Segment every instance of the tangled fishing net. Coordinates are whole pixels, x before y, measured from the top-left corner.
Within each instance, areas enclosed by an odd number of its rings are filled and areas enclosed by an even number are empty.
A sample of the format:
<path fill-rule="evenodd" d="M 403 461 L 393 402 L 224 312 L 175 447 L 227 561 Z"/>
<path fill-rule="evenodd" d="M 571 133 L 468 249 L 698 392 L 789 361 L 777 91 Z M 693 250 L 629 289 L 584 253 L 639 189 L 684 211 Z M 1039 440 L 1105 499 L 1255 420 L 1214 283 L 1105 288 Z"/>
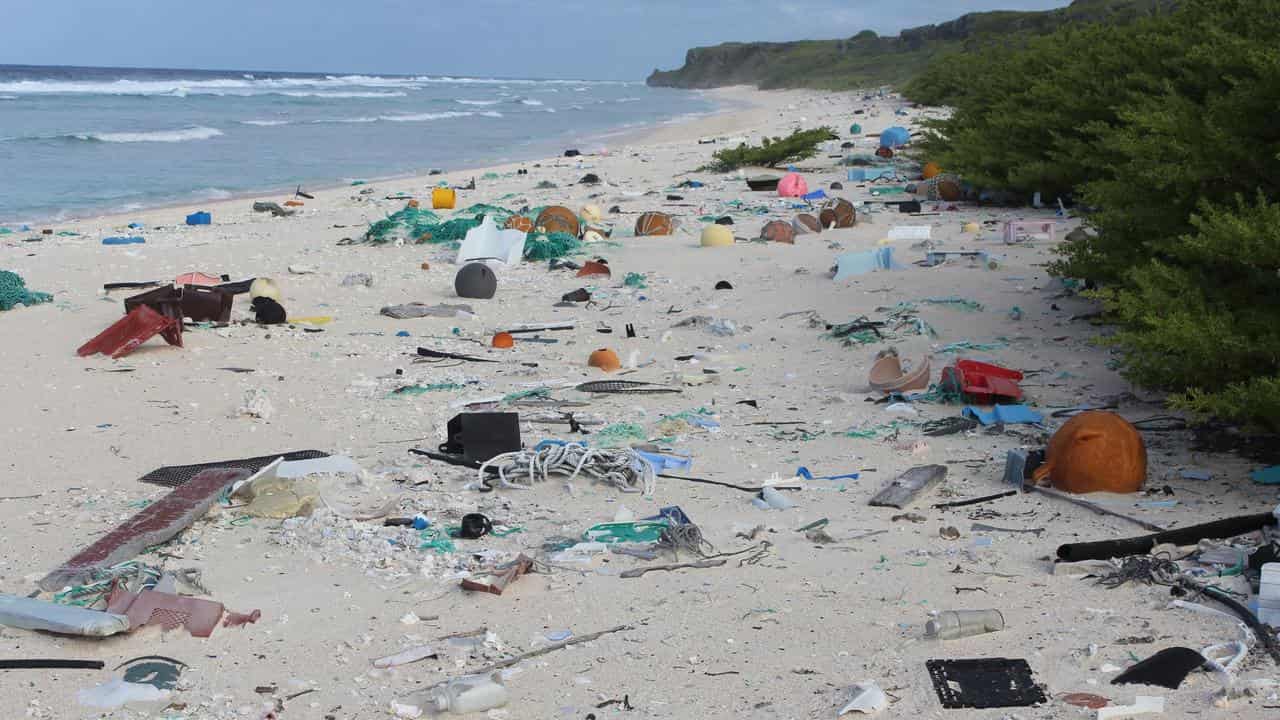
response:
<path fill-rule="evenodd" d="M 11 271 L 0 270 L 0 310 L 10 310 L 19 304 L 29 306 L 52 301 L 52 294 L 39 292 L 28 290 L 22 277 Z"/>
<path fill-rule="evenodd" d="M 548 235 L 530 233 L 525 243 L 523 255 L 526 260 L 546 260 L 563 257 L 581 252 L 582 244 L 579 239 L 567 233 L 555 232 Z"/>
<path fill-rule="evenodd" d="M 442 222 L 439 216 L 429 210 L 413 207 L 407 207 L 370 225 L 361 242 L 381 245 L 400 241 L 421 244 L 438 244 L 461 241 L 471 229 L 478 227 L 486 216 L 492 218 L 497 225 L 501 226 L 515 213 L 502 207 L 485 204 L 476 204 L 457 212 L 454 218 Z"/>
<path fill-rule="evenodd" d="M 580 475 L 614 486 L 622 492 L 652 494 L 656 486 L 656 476 L 653 466 L 631 448 L 605 449 L 590 448 L 579 443 L 564 444 L 543 444 L 534 449 L 502 454 L 492 458 L 479 467 L 478 476 L 482 484 L 486 482 L 486 470 L 491 467 L 497 469 L 500 486 L 506 488 L 524 488 L 549 479 L 551 475 L 565 475 L 571 481 Z"/>

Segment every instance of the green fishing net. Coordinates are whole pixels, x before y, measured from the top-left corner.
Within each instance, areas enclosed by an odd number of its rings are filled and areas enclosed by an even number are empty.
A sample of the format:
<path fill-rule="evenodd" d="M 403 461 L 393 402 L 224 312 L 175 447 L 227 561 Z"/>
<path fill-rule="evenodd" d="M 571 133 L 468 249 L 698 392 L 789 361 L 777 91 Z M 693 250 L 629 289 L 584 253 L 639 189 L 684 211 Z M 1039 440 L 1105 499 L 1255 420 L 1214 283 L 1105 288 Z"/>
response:
<path fill-rule="evenodd" d="M 582 243 L 575 237 L 569 234 L 556 232 L 546 235 L 529 234 L 524 247 L 524 258 L 528 260 L 547 260 L 580 253 L 582 249 Z"/>
<path fill-rule="evenodd" d="M 498 227 L 502 228 L 510 217 L 514 216 L 515 212 L 502 207 L 483 203 L 477 203 L 458 211 L 457 216 L 464 217 L 477 218 L 481 216 L 485 216 L 491 218 Z"/>
<path fill-rule="evenodd" d="M 375 244 L 385 244 L 400 240 L 408 242 L 419 242 L 421 237 L 436 227 L 440 221 L 439 217 L 431 211 L 412 207 L 407 207 L 381 220 L 373 223 L 364 236 L 364 241 Z"/>
<path fill-rule="evenodd" d="M 405 242 L 439 244 L 462 241 L 470 230 L 480 225 L 483 217 L 489 217 L 501 228 L 514 213 L 502 207 L 480 203 L 458 211 L 453 218 L 444 221 L 432 211 L 419 208 L 407 207 L 371 225 L 362 242 L 381 245 L 401 240 Z"/>
<path fill-rule="evenodd" d="M 28 290 L 22 277 L 13 272 L 0 270 L 0 310 L 10 310 L 19 304 L 29 306 L 52 301 L 52 294 L 40 292 Z"/>
<path fill-rule="evenodd" d="M 598 447 L 605 448 L 629 445 L 634 442 L 645 442 L 648 438 L 643 426 L 633 423 L 617 423 L 605 427 L 597 431 L 594 435 L 594 442 Z"/>

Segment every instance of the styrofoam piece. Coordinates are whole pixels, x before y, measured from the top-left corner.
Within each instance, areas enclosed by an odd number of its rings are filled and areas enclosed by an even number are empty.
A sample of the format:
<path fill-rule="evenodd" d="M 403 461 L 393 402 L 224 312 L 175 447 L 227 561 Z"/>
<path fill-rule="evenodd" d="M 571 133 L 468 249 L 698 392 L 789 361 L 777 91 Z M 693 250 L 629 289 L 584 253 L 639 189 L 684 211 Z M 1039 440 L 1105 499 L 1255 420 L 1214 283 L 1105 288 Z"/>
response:
<path fill-rule="evenodd" d="M 1134 705 L 1120 706 L 1109 706 L 1098 709 L 1097 720 L 1116 720 L 1150 714 L 1160 714 L 1164 712 L 1165 698 L 1156 696 L 1136 696 Z"/>
<path fill-rule="evenodd" d="M 894 226 L 889 230 L 888 237 L 891 240 L 905 240 L 914 241 L 931 239 L 931 226 L 927 225 L 917 225 L 913 226 Z"/>
<path fill-rule="evenodd" d="M 72 606 L 66 606 L 32 598 L 4 594 L 0 594 L 0 625 L 29 630 L 38 630 L 61 634 L 94 637 L 105 637 L 130 630 L 129 618 L 121 615 Z"/>
<path fill-rule="evenodd" d="M 461 245 L 456 260 L 457 265 L 473 261 L 495 258 L 509 265 L 516 265 L 522 260 L 524 247 L 527 236 L 525 232 L 514 229 L 500 230 L 490 217 L 486 216 L 480 225 L 468 231 Z"/>
<path fill-rule="evenodd" d="M 866 714 L 874 714 L 888 707 L 889 703 L 887 695 L 876 683 L 868 681 L 859 683 L 854 686 L 852 699 L 838 713 L 838 717 L 854 711 Z"/>
<path fill-rule="evenodd" d="M 347 456 L 335 455 L 327 457 L 295 461 L 282 461 L 276 469 L 276 475 L 281 478 L 296 478 L 314 474 L 336 474 L 340 473 L 359 474 L 364 470 L 356 462 Z"/>

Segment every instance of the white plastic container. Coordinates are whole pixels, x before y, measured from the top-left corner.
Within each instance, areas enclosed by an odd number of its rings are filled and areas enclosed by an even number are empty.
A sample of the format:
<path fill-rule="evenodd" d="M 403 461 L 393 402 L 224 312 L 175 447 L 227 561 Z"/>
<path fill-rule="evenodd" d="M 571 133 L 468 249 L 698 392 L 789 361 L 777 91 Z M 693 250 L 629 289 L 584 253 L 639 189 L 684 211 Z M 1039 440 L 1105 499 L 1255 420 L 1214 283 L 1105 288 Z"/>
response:
<path fill-rule="evenodd" d="M 509 700 L 509 695 L 505 686 L 501 681 L 501 673 L 496 672 L 490 675 L 479 675 L 467 676 L 451 679 L 446 685 L 435 692 L 433 699 L 434 710 L 438 713 L 463 714 L 481 712 L 505 706 Z"/>
<path fill-rule="evenodd" d="M 1264 563 L 1261 573 L 1261 580 L 1258 598 L 1258 617 L 1262 623 L 1275 626 L 1280 625 L 1280 562 Z"/>

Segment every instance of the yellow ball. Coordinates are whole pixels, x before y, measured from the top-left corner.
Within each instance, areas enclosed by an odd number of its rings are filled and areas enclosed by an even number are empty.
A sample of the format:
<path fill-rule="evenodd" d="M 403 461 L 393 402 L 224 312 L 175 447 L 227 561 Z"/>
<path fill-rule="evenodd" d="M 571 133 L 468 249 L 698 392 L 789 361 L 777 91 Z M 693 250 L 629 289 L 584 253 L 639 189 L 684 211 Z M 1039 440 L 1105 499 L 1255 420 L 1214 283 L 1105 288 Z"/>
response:
<path fill-rule="evenodd" d="M 701 235 L 701 245 L 704 247 L 721 247 L 732 246 L 734 243 L 734 237 L 732 232 L 726 225 L 712 224 L 703 228 Z"/>
<path fill-rule="evenodd" d="M 963 225 L 963 232 L 968 233 L 975 234 L 979 232 L 981 228 L 979 224 L 975 222 L 968 222 Z"/>
<path fill-rule="evenodd" d="M 601 221 L 603 217 L 601 209 L 598 206 L 589 204 L 582 207 L 580 214 L 583 219 L 589 223 L 597 223 Z"/>

